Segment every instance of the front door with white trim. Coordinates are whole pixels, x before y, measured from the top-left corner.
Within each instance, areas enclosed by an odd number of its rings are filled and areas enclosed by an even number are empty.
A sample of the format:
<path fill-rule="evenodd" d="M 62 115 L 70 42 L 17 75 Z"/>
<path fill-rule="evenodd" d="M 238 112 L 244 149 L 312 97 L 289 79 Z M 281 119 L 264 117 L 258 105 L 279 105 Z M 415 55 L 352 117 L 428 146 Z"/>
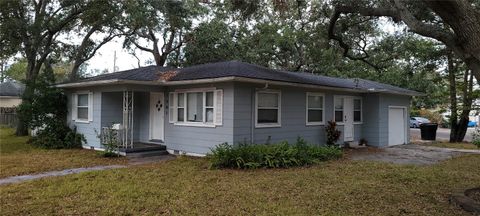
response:
<path fill-rule="evenodd" d="M 353 102 L 353 97 L 349 97 L 345 96 L 343 101 L 344 101 L 343 107 L 344 109 L 344 132 L 343 130 L 344 136 L 344 140 L 345 142 L 349 142 L 354 140 L 354 126 L 353 121 L 354 123 L 353 110 L 354 105 Z"/>
<path fill-rule="evenodd" d="M 161 141 L 163 141 L 164 137 L 164 109 L 165 105 L 164 94 L 163 92 L 151 92 L 150 95 L 150 140 Z"/>

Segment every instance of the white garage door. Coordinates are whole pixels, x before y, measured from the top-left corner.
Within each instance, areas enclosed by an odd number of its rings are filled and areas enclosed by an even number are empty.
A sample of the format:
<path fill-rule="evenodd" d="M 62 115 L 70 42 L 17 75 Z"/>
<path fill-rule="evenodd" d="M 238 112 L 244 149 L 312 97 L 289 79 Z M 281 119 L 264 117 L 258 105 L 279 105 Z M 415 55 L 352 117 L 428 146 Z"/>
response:
<path fill-rule="evenodd" d="M 388 145 L 390 146 L 402 144 L 406 144 L 406 129 L 407 131 L 406 122 L 406 108 L 400 107 L 390 107 L 389 109 L 388 138 L 389 136 Z"/>

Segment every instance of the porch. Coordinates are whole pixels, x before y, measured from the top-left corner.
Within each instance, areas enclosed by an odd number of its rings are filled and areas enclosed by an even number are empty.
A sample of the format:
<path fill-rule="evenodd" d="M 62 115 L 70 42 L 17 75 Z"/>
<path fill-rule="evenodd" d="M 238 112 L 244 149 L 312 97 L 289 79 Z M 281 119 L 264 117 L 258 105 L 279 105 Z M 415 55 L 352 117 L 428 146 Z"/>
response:
<path fill-rule="evenodd" d="M 159 91 L 150 92 L 150 91 L 126 91 L 120 91 L 102 92 L 101 101 L 101 137 L 100 141 L 103 146 L 113 144 L 121 155 L 158 155 L 167 154 L 164 142 L 164 126 L 165 104 L 163 92 Z"/>

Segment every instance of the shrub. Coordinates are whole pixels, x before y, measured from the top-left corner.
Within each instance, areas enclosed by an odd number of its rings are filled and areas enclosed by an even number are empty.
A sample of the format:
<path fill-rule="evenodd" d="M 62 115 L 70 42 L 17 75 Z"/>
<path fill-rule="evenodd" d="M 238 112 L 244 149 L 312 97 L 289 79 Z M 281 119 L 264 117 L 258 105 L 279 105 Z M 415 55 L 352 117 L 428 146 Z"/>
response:
<path fill-rule="evenodd" d="M 64 141 L 64 147 L 69 148 L 81 148 L 83 144 L 86 144 L 86 140 L 84 135 L 82 134 L 77 133 L 76 128 L 76 126 L 73 130 L 69 130 L 66 134 Z"/>
<path fill-rule="evenodd" d="M 75 148 L 81 148 L 83 143 L 86 143 L 85 137 L 81 134 L 78 134 L 75 129 L 73 130 L 63 124 L 50 124 L 45 126 L 45 128 L 39 130 L 36 136 L 32 137 L 30 141 L 32 145 L 42 148 L 50 149 Z"/>
<path fill-rule="evenodd" d="M 480 148 L 480 128 L 476 128 L 472 135 L 472 143 L 475 145 L 479 148 Z"/>
<path fill-rule="evenodd" d="M 100 138 L 102 146 L 103 146 L 105 150 L 101 153 L 104 157 L 117 157 L 121 155 L 117 154 L 117 153 L 119 149 L 118 130 L 112 129 L 112 127 L 107 127 L 109 128 L 103 128 L 101 133 L 99 135 L 96 131 L 97 137 Z"/>
<path fill-rule="evenodd" d="M 212 153 L 207 156 L 211 163 L 211 168 L 228 168 L 253 169 L 262 167 L 269 168 L 284 168 L 288 167 L 309 165 L 324 161 L 338 158 L 342 156 L 342 151 L 337 147 L 326 146 L 322 147 L 309 145 L 304 140 L 299 138 L 295 144 L 291 145 L 287 142 L 283 142 L 275 144 L 249 144 L 243 143 L 233 146 L 226 143 L 221 144 L 212 149 Z"/>
<path fill-rule="evenodd" d="M 29 99 L 30 103 L 26 103 L 25 101 L 18 107 L 19 119 L 22 122 L 31 129 L 37 129 L 38 131 L 35 136 L 30 141 L 31 144 L 42 148 L 52 149 L 69 148 L 76 148 L 81 147 L 83 143 L 86 143 L 84 136 L 71 129 L 66 125 L 67 105 L 67 99 L 62 90 L 55 87 L 53 85 L 55 81 L 52 69 L 48 64 L 44 69 L 43 73 L 39 75 L 38 80 L 34 83 L 26 83 L 36 90 L 34 91 L 25 93 L 23 97 Z"/>
<path fill-rule="evenodd" d="M 336 143 L 338 140 L 341 134 L 341 132 L 340 131 L 336 129 L 336 122 L 332 121 L 328 121 L 328 124 L 326 128 L 327 144 L 327 145 L 332 146 L 336 145 Z"/>

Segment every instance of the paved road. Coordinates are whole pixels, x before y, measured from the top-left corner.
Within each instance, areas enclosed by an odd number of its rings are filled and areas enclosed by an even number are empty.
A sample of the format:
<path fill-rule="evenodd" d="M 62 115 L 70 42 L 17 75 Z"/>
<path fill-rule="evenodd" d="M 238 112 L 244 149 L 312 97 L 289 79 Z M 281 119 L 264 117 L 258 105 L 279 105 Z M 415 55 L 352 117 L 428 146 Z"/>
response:
<path fill-rule="evenodd" d="M 437 133 L 437 140 L 442 141 L 449 140 L 450 134 L 450 129 L 442 128 L 438 128 Z M 411 128 L 410 131 L 410 135 L 412 140 L 415 140 L 420 139 L 420 129 L 416 128 Z M 468 128 L 467 133 L 464 139 L 464 141 L 468 141 L 468 142 L 472 141 L 472 134 L 474 130 L 474 128 Z"/>

